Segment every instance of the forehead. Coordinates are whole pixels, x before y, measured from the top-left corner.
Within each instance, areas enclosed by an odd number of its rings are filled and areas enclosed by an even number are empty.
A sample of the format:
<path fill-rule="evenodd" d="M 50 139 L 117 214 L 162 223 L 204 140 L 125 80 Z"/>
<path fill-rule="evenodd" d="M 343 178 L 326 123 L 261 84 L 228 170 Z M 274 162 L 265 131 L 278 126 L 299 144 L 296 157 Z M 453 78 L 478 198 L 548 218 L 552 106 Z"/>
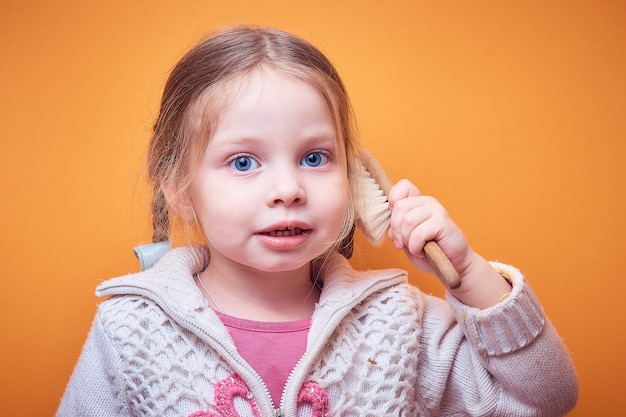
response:
<path fill-rule="evenodd" d="M 254 114 L 267 118 L 273 118 L 277 121 L 291 117 L 304 117 L 309 113 L 317 112 L 330 117 L 331 110 L 320 91 L 308 82 L 297 77 L 276 71 L 255 71 L 239 82 L 236 87 L 227 93 L 230 97 L 229 103 L 221 110 L 220 120 L 226 119 L 231 115 L 243 119 Z"/>
<path fill-rule="evenodd" d="M 194 118 L 213 119 L 214 124 L 221 117 L 223 112 L 231 107 L 233 103 L 239 100 L 253 90 L 276 81 L 280 84 L 286 84 L 307 86 L 311 91 L 315 90 L 323 99 L 329 112 L 333 114 L 338 113 L 337 102 L 332 89 L 322 75 L 312 70 L 289 69 L 283 68 L 279 69 L 266 65 L 262 65 L 250 71 L 238 73 L 217 82 L 205 89 L 191 105 L 190 110 Z"/>
<path fill-rule="evenodd" d="M 312 146 L 337 147 L 337 138 L 332 116 L 322 95 L 314 87 L 298 78 L 275 73 L 260 72 L 245 80 L 240 91 L 226 108 L 222 112 L 211 134 L 208 149 L 216 150 L 228 146 L 258 144 L 258 149 L 301 152 L 300 146 L 308 147 Z"/>
<path fill-rule="evenodd" d="M 283 100 L 293 100 L 296 96 L 303 97 L 303 94 L 308 94 L 308 100 L 300 100 L 299 106 L 308 105 L 312 102 L 323 103 L 333 122 L 333 126 L 337 132 L 337 138 L 341 141 L 340 128 L 336 121 L 341 120 L 338 102 L 333 93 L 333 88 L 328 85 L 328 81 L 320 74 L 312 70 L 286 69 L 263 65 L 249 72 L 239 73 L 217 82 L 203 91 L 190 107 L 189 114 L 191 124 L 195 125 L 193 131 L 199 129 L 205 133 L 213 131 L 229 112 L 236 105 L 240 107 L 245 100 L 250 107 L 254 106 L 254 100 L 260 98 L 262 94 L 267 95 L 272 93 L 271 89 L 282 90 L 273 92 Z M 289 89 L 279 88 L 286 85 L 297 88 L 299 94 L 290 94 Z"/>

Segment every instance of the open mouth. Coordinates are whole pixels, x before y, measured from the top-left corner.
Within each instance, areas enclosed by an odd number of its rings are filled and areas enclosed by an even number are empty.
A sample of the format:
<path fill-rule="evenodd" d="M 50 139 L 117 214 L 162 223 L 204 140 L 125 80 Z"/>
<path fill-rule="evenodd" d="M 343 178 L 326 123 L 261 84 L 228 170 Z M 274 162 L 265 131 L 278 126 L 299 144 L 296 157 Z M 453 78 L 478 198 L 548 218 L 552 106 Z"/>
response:
<path fill-rule="evenodd" d="M 286 237 L 298 235 L 306 232 L 305 231 L 305 230 L 300 228 L 294 227 L 296 228 L 286 228 L 263 232 L 261 234 L 274 237 Z"/>

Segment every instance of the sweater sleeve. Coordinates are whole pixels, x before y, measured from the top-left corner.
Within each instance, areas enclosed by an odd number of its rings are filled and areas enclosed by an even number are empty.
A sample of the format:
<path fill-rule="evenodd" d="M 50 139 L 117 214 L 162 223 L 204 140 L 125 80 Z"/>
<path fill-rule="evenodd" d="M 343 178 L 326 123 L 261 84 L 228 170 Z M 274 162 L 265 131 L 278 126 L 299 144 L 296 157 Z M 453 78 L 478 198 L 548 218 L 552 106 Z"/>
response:
<path fill-rule="evenodd" d="M 493 263 L 494 267 L 512 281 L 513 289 L 509 297 L 495 306 L 482 310 L 466 306 L 451 295 L 447 294 L 448 305 L 443 305 L 438 299 L 427 298 L 424 314 L 420 372 L 421 381 L 426 381 L 421 389 L 422 400 L 434 415 L 545 416 L 562 416 L 572 409 L 577 400 L 578 392 L 577 376 L 567 350 L 552 325 L 546 318 L 539 302 L 519 271 L 509 266 Z"/>
<path fill-rule="evenodd" d="M 97 313 L 79 359 L 68 384 L 55 417 L 103 417 L 114 416 L 119 417 L 132 416 L 123 395 L 122 384 L 118 375 L 122 375 L 119 357 L 107 336 Z"/>

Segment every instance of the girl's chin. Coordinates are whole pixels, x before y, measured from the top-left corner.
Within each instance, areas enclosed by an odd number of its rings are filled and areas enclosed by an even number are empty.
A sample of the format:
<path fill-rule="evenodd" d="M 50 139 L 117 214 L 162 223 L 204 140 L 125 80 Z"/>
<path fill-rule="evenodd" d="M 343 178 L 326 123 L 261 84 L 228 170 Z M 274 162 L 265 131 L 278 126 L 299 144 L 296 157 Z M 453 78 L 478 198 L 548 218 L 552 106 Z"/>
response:
<path fill-rule="evenodd" d="M 238 248 L 232 247 L 222 252 L 216 247 L 208 249 L 210 253 L 216 252 L 218 256 L 210 255 L 211 262 L 216 262 L 240 266 L 235 268 L 242 268 L 263 273 L 279 273 L 294 272 L 309 267 L 310 262 L 318 258 L 328 251 L 330 246 L 326 243 L 315 242 L 308 237 L 304 238 L 304 242 L 300 241 L 299 235 L 279 238 L 255 235 L 253 245 L 244 244 Z"/>
<path fill-rule="evenodd" d="M 311 261 L 317 258 L 320 254 L 316 253 L 293 253 L 288 255 L 284 252 L 277 256 L 276 254 L 268 255 L 259 255 L 251 259 L 241 260 L 241 264 L 247 265 L 247 267 L 260 273 L 278 274 L 283 273 L 288 273 L 300 271 L 304 268 L 309 269 Z"/>

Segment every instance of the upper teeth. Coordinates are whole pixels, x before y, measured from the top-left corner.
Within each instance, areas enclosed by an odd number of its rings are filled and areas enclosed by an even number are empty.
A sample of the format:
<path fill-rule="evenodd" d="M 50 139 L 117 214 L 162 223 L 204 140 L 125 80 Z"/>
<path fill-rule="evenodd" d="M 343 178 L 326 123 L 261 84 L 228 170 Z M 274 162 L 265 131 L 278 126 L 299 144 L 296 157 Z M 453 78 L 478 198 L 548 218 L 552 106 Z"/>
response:
<path fill-rule="evenodd" d="M 288 236 L 292 236 L 296 234 L 301 233 L 302 230 L 298 228 L 292 227 L 288 228 L 267 232 L 271 236 L 281 237 Z"/>

